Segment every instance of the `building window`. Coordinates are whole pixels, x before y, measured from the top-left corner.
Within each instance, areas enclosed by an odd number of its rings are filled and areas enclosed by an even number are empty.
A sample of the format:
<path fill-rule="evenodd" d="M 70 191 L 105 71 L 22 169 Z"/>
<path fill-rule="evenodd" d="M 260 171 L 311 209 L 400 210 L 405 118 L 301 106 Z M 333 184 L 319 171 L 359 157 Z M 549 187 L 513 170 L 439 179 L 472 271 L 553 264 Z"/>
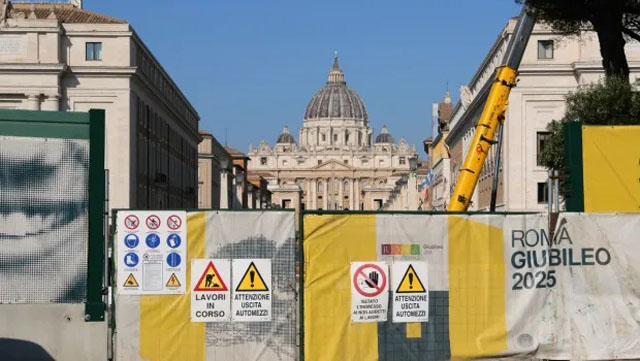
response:
<path fill-rule="evenodd" d="M 291 208 L 291 200 L 289 199 L 283 199 L 282 202 L 282 207 L 283 209 L 287 209 Z"/>
<path fill-rule="evenodd" d="M 337 142 L 338 140 L 338 134 L 334 134 L 333 137 L 334 142 Z"/>
<path fill-rule="evenodd" d="M 261 157 L 260 160 L 260 164 L 262 165 L 266 165 L 267 163 L 267 158 L 265 157 Z"/>
<path fill-rule="evenodd" d="M 345 133 L 345 143 L 346 145 L 349 141 L 349 135 L 350 135 L 348 130 L 346 130 Z"/>
<path fill-rule="evenodd" d="M 327 134 L 323 133 L 321 134 L 321 138 L 323 142 L 326 141 L 326 135 Z"/>
<path fill-rule="evenodd" d="M 362 164 L 368 164 L 368 160 L 367 159 L 363 159 L 362 162 Z"/>
<path fill-rule="evenodd" d="M 378 210 L 382 209 L 383 204 L 383 200 L 381 199 L 374 199 L 374 210 Z"/>
<path fill-rule="evenodd" d="M 548 183 L 546 182 L 541 182 L 537 183 L 537 199 L 539 204 L 543 204 L 548 202 Z"/>
<path fill-rule="evenodd" d="M 554 53 L 553 55 L 553 50 L 554 44 L 553 40 L 539 40 L 538 43 L 538 59 L 553 59 Z"/>
<path fill-rule="evenodd" d="M 401 165 L 405 165 L 406 163 L 406 158 L 404 157 L 400 157 L 399 160 L 399 164 Z"/>
<path fill-rule="evenodd" d="M 343 160 L 344 164 L 348 164 L 349 163 L 348 160 L 344 160 L 344 162 Z"/>
<path fill-rule="evenodd" d="M 551 132 L 537 132 L 537 164 L 538 166 L 542 166 L 541 155 L 547 143 L 551 136 Z"/>
<path fill-rule="evenodd" d="M 300 159 L 297 161 L 298 165 L 304 165 L 304 163 L 305 161 L 301 159 Z"/>
<path fill-rule="evenodd" d="M 322 193 L 323 191 L 323 185 L 322 181 L 319 181 L 317 184 L 317 191 L 318 193 Z"/>
<path fill-rule="evenodd" d="M 86 45 L 86 60 L 89 61 L 98 61 L 102 60 L 102 43 L 100 42 L 87 42 Z"/>
<path fill-rule="evenodd" d="M 322 160 L 317 160 L 317 165 L 321 165 L 322 164 Z"/>
<path fill-rule="evenodd" d="M 287 160 L 283 160 L 282 163 L 283 166 L 287 166 L 288 162 Z"/>

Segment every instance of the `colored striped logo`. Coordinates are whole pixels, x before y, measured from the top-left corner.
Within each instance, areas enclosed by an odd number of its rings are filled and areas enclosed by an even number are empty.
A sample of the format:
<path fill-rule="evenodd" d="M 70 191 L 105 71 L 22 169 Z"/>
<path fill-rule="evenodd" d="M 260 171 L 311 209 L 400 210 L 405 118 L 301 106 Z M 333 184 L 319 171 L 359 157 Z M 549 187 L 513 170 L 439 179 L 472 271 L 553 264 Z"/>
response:
<path fill-rule="evenodd" d="M 381 251 L 382 255 L 402 255 L 406 256 L 411 255 L 420 255 L 420 244 L 381 244 Z"/>

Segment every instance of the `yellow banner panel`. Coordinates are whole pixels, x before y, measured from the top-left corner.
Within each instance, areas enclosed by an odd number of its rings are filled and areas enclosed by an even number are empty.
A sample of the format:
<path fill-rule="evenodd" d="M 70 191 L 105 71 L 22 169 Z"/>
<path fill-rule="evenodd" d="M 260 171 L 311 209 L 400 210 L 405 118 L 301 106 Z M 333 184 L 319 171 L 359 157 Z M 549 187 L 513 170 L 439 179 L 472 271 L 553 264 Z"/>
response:
<path fill-rule="evenodd" d="M 472 220 L 468 217 L 448 216 L 449 260 L 449 317 L 451 358 L 472 358 L 496 354 L 507 349 L 507 338 L 505 292 L 505 273 L 503 233 L 500 228 Z"/>
<path fill-rule="evenodd" d="M 351 323 L 351 305 L 350 262 L 365 261 L 376 261 L 376 215 L 306 215 L 304 219 L 304 251 L 305 255 L 304 306 L 305 361 L 348 360 L 371 361 L 378 360 L 378 346 L 377 323 Z"/>
<path fill-rule="evenodd" d="M 178 360 L 205 361 L 205 323 L 190 323 L 190 312 L 191 290 L 188 286 L 185 295 L 168 295 L 146 296 L 140 297 L 140 358 L 149 361 L 165 361 Z M 187 221 L 187 259 L 184 265 L 190 265 L 192 259 L 205 258 L 205 218 L 203 212 L 189 214 Z M 189 286 L 191 277 L 191 267 L 187 267 L 186 281 Z"/>
<path fill-rule="evenodd" d="M 583 163 L 584 185 L 584 211 L 589 212 L 640 212 L 640 126 L 583 126 Z"/>

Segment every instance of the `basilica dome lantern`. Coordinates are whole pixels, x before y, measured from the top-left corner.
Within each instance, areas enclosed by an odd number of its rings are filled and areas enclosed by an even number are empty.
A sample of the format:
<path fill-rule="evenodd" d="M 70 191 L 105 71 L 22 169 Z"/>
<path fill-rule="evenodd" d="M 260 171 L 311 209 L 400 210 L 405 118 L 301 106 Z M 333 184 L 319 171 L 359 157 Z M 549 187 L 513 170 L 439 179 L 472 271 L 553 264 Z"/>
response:
<path fill-rule="evenodd" d="M 300 142 L 302 146 L 343 147 L 359 147 L 368 145 L 371 132 L 366 107 L 363 100 L 355 91 L 348 87 L 344 78 L 344 74 L 339 64 L 337 54 L 328 75 L 328 80 L 324 87 L 315 93 L 307 105 L 304 117 L 304 123 L 300 133 Z"/>

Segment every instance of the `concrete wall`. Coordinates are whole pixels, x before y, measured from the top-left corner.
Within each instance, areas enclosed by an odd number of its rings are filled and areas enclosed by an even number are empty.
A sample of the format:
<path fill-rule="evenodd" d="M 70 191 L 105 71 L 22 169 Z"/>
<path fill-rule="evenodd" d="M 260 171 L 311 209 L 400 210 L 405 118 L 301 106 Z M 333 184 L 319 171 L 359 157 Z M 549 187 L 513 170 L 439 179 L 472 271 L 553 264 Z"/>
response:
<path fill-rule="evenodd" d="M 107 360 L 108 339 L 107 322 L 84 322 L 84 304 L 32 304 L 28 305 L 4 304 L 0 306 L 0 359 L 13 360 L 54 360 L 63 361 L 86 360 Z"/>

